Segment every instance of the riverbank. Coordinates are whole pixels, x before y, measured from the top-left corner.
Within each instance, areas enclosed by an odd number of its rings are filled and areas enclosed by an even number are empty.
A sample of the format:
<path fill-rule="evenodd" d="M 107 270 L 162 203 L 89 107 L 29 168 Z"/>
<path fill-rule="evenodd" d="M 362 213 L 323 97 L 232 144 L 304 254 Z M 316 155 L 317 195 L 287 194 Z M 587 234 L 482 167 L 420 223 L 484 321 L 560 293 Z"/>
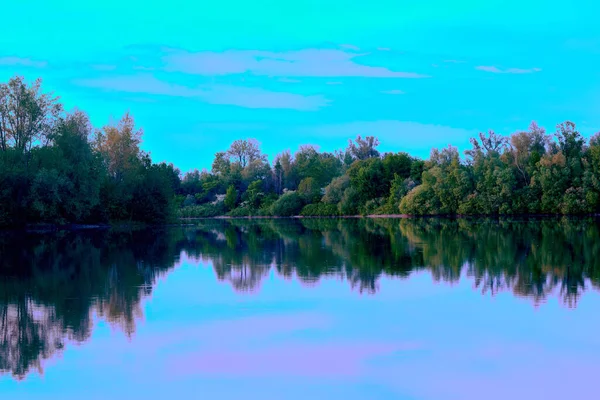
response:
<path fill-rule="evenodd" d="M 500 215 L 496 214 L 492 215 L 488 214 L 465 214 L 443 215 L 420 215 L 398 214 L 380 214 L 358 215 L 322 216 L 231 216 L 226 215 L 210 217 L 182 218 L 178 219 L 181 221 L 189 221 L 213 219 L 214 220 L 253 219 L 358 219 L 369 218 L 373 219 L 384 218 L 396 219 L 419 218 L 433 218 L 456 219 L 483 218 L 499 218 L 503 219 L 508 218 L 560 218 L 564 217 L 569 218 L 573 218 L 600 217 L 600 213 L 592 213 L 590 214 L 510 214 Z"/>
<path fill-rule="evenodd" d="M 108 229 L 118 231 L 125 231 L 138 230 L 152 228 L 159 228 L 185 226 L 194 226 L 194 221 L 209 220 L 258 220 L 279 219 L 283 220 L 288 219 L 294 220 L 327 219 L 414 219 L 423 218 L 432 219 L 436 218 L 443 219 L 538 219 L 565 218 L 575 219 L 580 218 L 596 218 L 600 217 L 599 212 L 594 214 L 576 215 L 550 214 L 493 215 L 419 215 L 397 214 L 383 214 L 332 216 L 231 216 L 226 215 L 210 217 L 182 218 L 168 223 L 154 224 L 130 222 L 116 222 L 105 224 L 29 224 L 23 227 L 8 227 L 0 228 L 0 232 L 14 232 L 43 233 L 63 231 L 74 231 L 97 230 Z"/>

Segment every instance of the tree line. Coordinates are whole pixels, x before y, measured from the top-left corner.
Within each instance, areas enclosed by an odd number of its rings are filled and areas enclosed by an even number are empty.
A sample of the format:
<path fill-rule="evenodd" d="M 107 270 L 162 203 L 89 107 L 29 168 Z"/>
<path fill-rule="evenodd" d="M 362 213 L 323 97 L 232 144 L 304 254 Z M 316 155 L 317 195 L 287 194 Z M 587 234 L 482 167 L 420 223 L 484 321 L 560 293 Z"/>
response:
<path fill-rule="evenodd" d="M 42 91 L 40 79 L 29 85 L 22 77 L 15 77 L 0 85 L 0 226 L 22 226 L 29 223 L 104 223 L 112 221 L 163 222 L 174 213 L 174 198 L 180 182 L 179 171 L 170 163 L 153 164 L 149 155 L 140 149 L 143 130 L 136 128 L 132 116 L 127 113 L 117 122 L 108 124 L 100 129 L 93 128 L 87 115 L 81 110 L 65 111 L 58 97 Z"/>
<path fill-rule="evenodd" d="M 0 226 L 19 226 L 29 223 L 93 223 L 117 221 L 160 223 L 179 218 L 223 216 L 325 216 L 385 214 L 436 215 L 589 214 L 600 210 L 600 133 L 586 141 L 571 121 L 558 124 L 554 134 L 549 134 L 534 122 L 526 130 L 504 136 L 491 131 L 471 139 L 472 147 L 461 156 L 454 146 L 432 150 L 429 159 L 423 161 L 404 152 L 378 152 L 379 140 L 372 136 L 359 136 L 344 149 L 332 152 L 320 152 L 316 146 L 301 146 L 297 152 L 283 151 L 270 162 L 255 139 L 237 140 L 226 150 L 216 153 L 210 170 L 196 170 L 183 174 L 171 164 L 152 162 L 149 154 L 140 149 L 143 131 L 136 127 L 132 116 L 127 113 L 120 120 L 99 129 L 92 127 L 86 114 L 78 109 L 66 113 L 56 96 L 42 91 L 40 79 L 30 84 L 21 77 L 14 77 L 0 87 Z"/>

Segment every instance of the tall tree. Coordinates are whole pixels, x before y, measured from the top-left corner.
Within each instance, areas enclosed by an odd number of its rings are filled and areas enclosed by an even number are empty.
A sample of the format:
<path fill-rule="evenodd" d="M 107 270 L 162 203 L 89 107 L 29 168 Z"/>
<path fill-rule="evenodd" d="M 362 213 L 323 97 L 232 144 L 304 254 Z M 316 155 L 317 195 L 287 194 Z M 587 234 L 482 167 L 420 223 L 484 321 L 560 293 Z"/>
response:
<path fill-rule="evenodd" d="M 142 154 L 140 147 L 143 132 L 142 128 L 135 130 L 135 122 L 132 116 L 127 112 L 116 126 L 112 125 L 105 126 L 102 131 L 97 133 L 96 144 L 97 148 L 104 157 L 107 164 L 107 168 L 109 173 L 116 181 L 120 181 L 124 179 L 125 174 L 136 168 L 141 160 Z"/>
<path fill-rule="evenodd" d="M 379 153 L 376 148 L 379 144 L 379 140 L 373 136 L 368 136 L 363 139 L 359 134 L 353 143 L 353 141 L 349 139 L 349 144 L 347 149 L 347 153 L 351 154 L 354 159 L 363 160 L 373 157 L 378 157 Z"/>
<path fill-rule="evenodd" d="M 255 139 L 249 139 L 247 140 L 237 140 L 233 142 L 227 152 L 227 155 L 231 157 L 234 161 L 240 164 L 243 169 L 251 162 L 257 159 L 261 158 L 261 154 L 259 144 Z"/>
<path fill-rule="evenodd" d="M 54 97 L 51 93 L 42 93 L 41 84 L 41 78 L 29 85 L 20 75 L 10 79 L 7 84 L 0 84 L 0 150 L 6 152 L 10 146 L 21 154 L 29 150 L 36 144 L 45 145 L 49 143 L 54 129 L 62 111 L 62 106 L 58 101 L 58 97 Z"/>

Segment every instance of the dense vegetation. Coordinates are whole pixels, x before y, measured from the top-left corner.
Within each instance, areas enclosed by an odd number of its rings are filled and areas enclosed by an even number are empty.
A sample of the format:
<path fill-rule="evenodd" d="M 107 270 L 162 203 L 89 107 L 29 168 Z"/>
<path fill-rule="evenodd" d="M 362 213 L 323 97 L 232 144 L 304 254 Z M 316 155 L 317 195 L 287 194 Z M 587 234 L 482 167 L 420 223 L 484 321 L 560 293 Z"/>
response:
<path fill-rule="evenodd" d="M 383 214 L 443 215 L 574 214 L 597 213 L 600 209 L 600 134 L 593 136 L 587 143 L 571 121 L 558 125 L 555 135 L 549 135 L 534 122 L 527 131 L 517 132 L 506 138 L 492 131 L 471 140 L 472 148 L 466 151 L 463 160 L 455 147 L 433 149 L 428 160 L 422 161 L 402 152 L 381 154 L 377 151 L 378 141 L 375 137 L 357 138 L 344 150 L 333 153 L 319 152 L 313 146 L 304 146 L 292 156 L 288 151 L 277 155 L 272 167 L 253 140 L 236 141 L 226 152 L 218 153 L 210 171 L 186 173 L 182 181 L 179 202 L 182 206 L 179 213 L 183 217 L 202 217 L 226 213 L 230 215 L 321 216 Z"/>
<path fill-rule="evenodd" d="M 142 131 L 136 130 L 133 118 L 127 113 L 116 123 L 94 130 L 86 114 L 78 109 L 66 114 L 57 97 L 42 92 L 39 80 L 29 86 L 21 77 L 15 77 L 6 84 L 0 84 L 0 226 L 19 226 L 29 223 L 80 223 L 117 221 L 162 222 L 172 213 L 173 198 L 179 187 L 179 172 L 172 165 L 152 164 L 149 155 L 140 150 Z"/>
<path fill-rule="evenodd" d="M 332 153 L 320 152 L 314 146 L 303 146 L 294 154 L 282 152 L 270 163 L 255 140 L 237 140 L 225 151 L 216 153 L 210 171 L 191 171 L 182 176 L 172 164 L 153 164 L 149 155 L 140 149 L 142 130 L 136 128 L 133 118 L 128 113 L 118 122 L 94 130 L 85 113 L 79 110 L 65 112 L 57 97 L 42 92 L 40 80 L 30 85 L 19 76 L 0 86 L 0 226 L 21 226 L 28 223 L 94 223 L 116 221 L 160 223 L 172 218 L 208 217 L 221 215 L 240 216 L 321 216 L 381 214 L 445 215 L 466 214 L 576 214 L 597 213 L 600 208 L 600 134 L 595 135 L 587 142 L 570 121 L 559 124 L 553 136 L 534 123 L 526 130 L 506 137 L 491 131 L 472 139 L 472 146 L 463 159 L 455 147 L 432 150 L 430 158 L 424 162 L 403 152 L 379 154 L 377 138 L 359 136 L 344 149 Z"/>

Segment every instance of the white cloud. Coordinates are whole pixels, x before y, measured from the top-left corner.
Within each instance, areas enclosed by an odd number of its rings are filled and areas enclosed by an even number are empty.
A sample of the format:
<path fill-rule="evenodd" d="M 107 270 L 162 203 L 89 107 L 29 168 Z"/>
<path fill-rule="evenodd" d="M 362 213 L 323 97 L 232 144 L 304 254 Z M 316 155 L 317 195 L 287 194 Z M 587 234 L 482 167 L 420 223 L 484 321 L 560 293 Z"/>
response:
<path fill-rule="evenodd" d="M 178 97 L 194 98 L 211 104 L 232 105 L 249 108 L 290 109 L 305 111 L 314 111 L 328 105 L 330 101 L 321 95 L 312 95 L 306 96 L 295 93 L 268 91 L 261 88 L 227 85 L 204 85 L 196 87 L 188 87 L 159 80 L 151 75 L 134 75 L 89 79 L 83 79 L 75 80 L 74 83 L 80 86 L 130 93 L 140 93 Z"/>
<path fill-rule="evenodd" d="M 33 60 L 29 58 L 24 58 L 12 56 L 7 56 L 5 57 L 0 57 L 0 66 L 18 66 L 38 68 L 43 68 L 47 66 L 47 62 L 45 61 Z"/>
<path fill-rule="evenodd" d="M 278 81 L 284 83 L 299 83 L 302 81 L 297 79 L 292 79 L 284 77 L 280 78 L 279 77 Z"/>
<path fill-rule="evenodd" d="M 394 95 L 398 95 L 405 94 L 405 92 L 401 90 L 393 89 L 395 90 L 390 90 L 382 91 L 381 93 Z"/>
<path fill-rule="evenodd" d="M 341 48 L 354 51 L 360 51 L 360 48 L 354 45 L 348 44 L 343 44 L 339 46 Z"/>
<path fill-rule="evenodd" d="M 100 71 L 111 71 L 116 69 L 117 67 L 116 65 L 110 64 L 92 64 L 90 67 L 95 70 Z"/>
<path fill-rule="evenodd" d="M 515 68 L 501 69 L 495 66 L 476 66 L 475 69 L 482 71 L 494 73 L 505 74 L 527 74 L 532 73 L 539 72 L 542 70 L 539 68 L 525 69 Z"/>
<path fill-rule="evenodd" d="M 203 52 L 193 53 L 181 51 L 168 53 L 164 56 L 165 70 L 204 75 L 221 75 L 250 73 L 257 75 L 292 77 L 360 77 L 383 78 L 427 78 L 427 75 L 411 72 L 394 71 L 381 66 L 369 66 L 356 63 L 354 59 L 367 54 L 348 53 L 340 50 L 324 49 L 306 49 L 295 51 L 282 52 L 258 51 L 248 50 L 242 51 L 234 50 L 222 52 Z"/>

